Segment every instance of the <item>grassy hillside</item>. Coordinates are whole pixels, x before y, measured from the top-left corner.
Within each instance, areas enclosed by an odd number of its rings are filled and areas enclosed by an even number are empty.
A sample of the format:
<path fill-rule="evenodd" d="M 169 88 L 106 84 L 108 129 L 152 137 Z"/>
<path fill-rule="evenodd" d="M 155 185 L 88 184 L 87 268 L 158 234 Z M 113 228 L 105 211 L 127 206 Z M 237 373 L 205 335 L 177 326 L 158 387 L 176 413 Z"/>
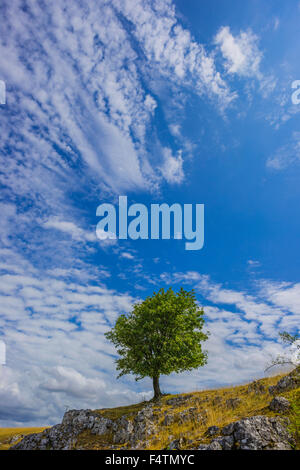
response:
<path fill-rule="evenodd" d="M 154 403 L 154 412 L 158 431 L 147 439 L 147 448 L 154 450 L 167 448 L 171 440 L 183 439 L 183 448 L 197 448 L 199 444 L 208 442 L 207 429 L 211 426 L 222 427 L 239 419 L 258 415 L 275 416 L 279 414 L 270 410 L 268 406 L 272 398 L 268 391 L 269 386 L 275 385 L 283 375 L 278 375 L 240 386 L 200 391 L 187 394 L 163 396 L 159 403 Z M 106 449 L 113 446 L 113 438 L 112 434 L 96 435 L 87 430 L 79 435 L 75 447 L 82 449 Z M 297 438 L 297 448 L 300 449 L 300 388 L 280 394 L 291 402 L 293 406 L 291 411 L 287 415 L 291 421 L 290 429 Z M 96 410 L 99 414 L 112 420 L 116 420 L 123 416 L 132 421 L 138 412 L 147 404 L 143 403 L 117 408 Z M 42 431 L 43 429 L 26 428 L 24 429 L 17 428 L 0 430 L 0 448 L 5 449 L 9 448 L 11 437 Z M 127 445 L 121 444 L 113 447 L 117 449 L 123 448 Z"/>
<path fill-rule="evenodd" d="M 168 400 L 179 397 L 178 395 L 165 395 L 155 407 L 155 413 L 160 424 L 158 432 L 149 439 L 148 450 L 158 450 L 166 448 L 171 439 L 178 439 L 183 438 L 185 442 L 184 448 L 193 448 L 198 444 L 207 442 L 206 429 L 211 426 L 222 427 L 236 420 L 257 415 L 275 416 L 279 414 L 269 410 L 268 406 L 272 398 L 268 392 L 268 387 L 276 384 L 283 375 L 265 378 L 255 382 L 257 386 L 253 388 L 253 383 L 239 386 L 209 390 L 180 395 L 181 396 L 188 399 L 178 406 L 167 405 Z M 112 435 L 96 436 L 85 430 L 79 437 L 76 447 L 94 449 L 100 449 L 107 448 L 107 444 L 112 444 Z M 98 413 L 112 420 L 117 419 L 123 416 L 129 419 L 133 419 L 137 412 L 145 406 L 146 402 L 131 406 L 98 410 Z M 294 409 L 289 415 L 291 422 L 291 429 L 293 433 L 298 432 L 298 439 L 300 430 L 300 412 L 299 408 L 300 400 L 300 388 L 280 394 L 294 403 Z M 204 423 L 188 420 L 184 423 L 178 421 L 175 417 L 191 408 L 195 408 L 195 415 L 203 413 L 205 417 Z M 235 408 L 226 405 L 227 400 L 237 399 L 241 400 Z M 174 422 L 168 425 L 163 424 L 166 416 L 174 416 Z M 300 439 L 296 446 L 300 448 Z M 262 390 L 257 394 L 257 389 Z M 120 444 L 119 448 L 124 447 Z"/>

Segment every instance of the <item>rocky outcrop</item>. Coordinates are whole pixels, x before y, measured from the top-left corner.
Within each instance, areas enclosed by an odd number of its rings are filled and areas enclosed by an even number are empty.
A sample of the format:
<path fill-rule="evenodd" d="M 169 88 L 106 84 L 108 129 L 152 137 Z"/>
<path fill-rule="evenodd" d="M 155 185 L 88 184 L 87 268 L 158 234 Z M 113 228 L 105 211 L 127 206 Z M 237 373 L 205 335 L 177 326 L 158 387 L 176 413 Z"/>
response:
<path fill-rule="evenodd" d="M 192 398 L 192 395 L 190 394 L 188 395 L 180 395 L 171 398 L 166 401 L 166 404 L 170 406 L 179 406 L 186 403 L 187 402 Z"/>
<path fill-rule="evenodd" d="M 276 385 L 269 387 L 269 393 L 272 395 L 276 395 L 289 390 L 295 389 L 299 387 L 300 387 L 300 367 L 298 367 L 295 369 L 287 375 L 281 378 Z"/>
<path fill-rule="evenodd" d="M 199 446 L 198 450 L 291 450 L 294 441 L 287 430 L 287 421 L 280 418 L 270 418 L 263 416 L 255 416 L 250 418 L 246 418 L 232 423 L 224 427 L 221 432 L 221 436 L 216 437 L 208 444 L 203 444 Z"/>
<path fill-rule="evenodd" d="M 122 417 L 115 420 L 109 419 L 99 414 L 90 410 L 73 410 L 66 412 L 63 418 L 62 423 L 45 430 L 41 433 L 28 435 L 17 444 L 10 448 L 14 450 L 70 450 L 76 447 L 78 442 L 78 438 L 83 431 L 88 431 L 92 434 L 104 437 L 104 443 L 107 437 L 107 448 L 112 448 L 114 444 L 122 444 L 126 443 L 130 444 L 130 448 L 140 448 L 144 445 L 140 442 L 145 442 L 150 435 L 155 432 L 154 417 L 152 406 L 146 406 L 133 417 Z"/>
<path fill-rule="evenodd" d="M 10 449 L 17 450 L 68 450 L 73 448 L 76 443 L 78 435 L 85 430 L 90 430 L 93 434 L 103 435 L 109 430 L 113 423 L 109 420 L 89 410 L 72 410 L 65 413 L 61 424 L 58 424 L 37 434 L 31 434 L 26 436 L 17 444 Z"/>

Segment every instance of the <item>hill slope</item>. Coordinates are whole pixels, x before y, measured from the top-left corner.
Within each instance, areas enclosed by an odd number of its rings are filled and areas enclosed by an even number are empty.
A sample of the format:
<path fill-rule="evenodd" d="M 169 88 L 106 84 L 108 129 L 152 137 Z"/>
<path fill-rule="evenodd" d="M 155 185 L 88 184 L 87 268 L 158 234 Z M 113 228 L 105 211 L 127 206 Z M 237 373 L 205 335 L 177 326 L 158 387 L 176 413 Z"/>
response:
<path fill-rule="evenodd" d="M 14 449 L 157 449 L 239 449 L 286 449 L 299 448 L 300 422 L 300 367 L 289 374 L 259 380 L 246 385 L 214 390 L 209 390 L 178 395 L 166 395 L 158 402 L 145 402 L 130 406 L 111 409 L 89 410 L 73 410 L 65 413 L 62 423 L 44 431 L 27 436 L 20 442 L 13 446 Z"/>

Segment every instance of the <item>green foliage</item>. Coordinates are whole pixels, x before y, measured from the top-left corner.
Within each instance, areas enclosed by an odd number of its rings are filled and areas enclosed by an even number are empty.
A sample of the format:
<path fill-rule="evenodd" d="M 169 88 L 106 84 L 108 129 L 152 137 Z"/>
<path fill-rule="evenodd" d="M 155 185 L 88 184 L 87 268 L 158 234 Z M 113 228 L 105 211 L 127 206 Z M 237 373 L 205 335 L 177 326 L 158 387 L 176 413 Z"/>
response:
<path fill-rule="evenodd" d="M 171 288 L 166 291 L 162 289 L 147 298 L 142 302 L 135 305 L 131 313 L 119 316 L 114 327 L 106 336 L 116 347 L 120 357 L 117 361 L 117 368 L 120 372 L 119 377 L 125 374 L 133 373 L 137 380 L 147 377 L 158 377 L 162 374 L 168 375 L 172 372 L 181 372 L 202 366 L 207 362 L 206 353 L 202 351 L 201 344 L 208 336 L 202 330 L 204 325 L 203 310 L 198 307 L 194 291 L 186 291 L 182 288 L 175 294 Z"/>

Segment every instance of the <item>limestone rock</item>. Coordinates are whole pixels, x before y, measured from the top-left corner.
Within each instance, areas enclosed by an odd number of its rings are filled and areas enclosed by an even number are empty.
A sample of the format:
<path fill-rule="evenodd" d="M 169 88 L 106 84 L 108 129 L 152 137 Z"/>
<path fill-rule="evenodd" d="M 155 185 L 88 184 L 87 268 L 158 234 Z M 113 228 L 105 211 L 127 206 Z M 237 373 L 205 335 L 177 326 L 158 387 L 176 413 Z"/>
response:
<path fill-rule="evenodd" d="M 131 439 L 134 428 L 133 423 L 129 420 L 124 417 L 122 417 L 116 421 L 113 425 L 114 434 L 113 435 L 113 442 L 117 444 L 120 444 L 128 442 Z"/>
<path fill-rule="evenodd" d="M 272 411 L 283 413 L 288 411 L 289 410 L 291 406 L 289 400 L 283 397 L 274 397 L 272 401 L 270 402 L 269 407 Z"/>
<path fill-rule="evenodd" d="M 208 445 L 207 450 L 222 450 L 222 446 L 221 446 L 220 442 L 217 441 L 219 440 L 215 440 L 211 442 L 212 443 Z"/>
<path fill-rule="evenodd" d="M 33 434 L 25 436 L 20 442 L 11 448 L 15 450 L 49 450 L 71 450 L 76 444 L 78 435 L 85 430 L 90 430 L 93 434 L 102 435 L 112 428 L 113 423 L 114 422 L 90 410 L 71 410 L 65 413 L 61 424 L 58 424 L 45 430 L 41 433 Z"/>
<path fill-rule="evenodd" d="M 173 397 L 167 400 L 166 403 L 168 405 L 175 406 L 179 406 L 183 404 L 189 400 L 192 396 L 190 393 L 190 395 L 184 395 Z"/>
<path fill-rule="evenodd" d="M 62 423 L 45 430 L 41 433 L 28 435 L 24 437 L 21 442 L 10 448 L 16 450 L 69 450 L 75 448 L 79 434 L 88 429 L 92 434 L 102 436 L 107 433 L 111 433 L 113 437 L 113 444 L 119 444 L 128 443 L 133 447 L 142 448 L 138 441 L 145 441 L 155 430 L 153 410 L 151 406 L 148 406 L 138 412 L 134 419 L 129 419 L 122 417 L 114 421 L 90 410 L 72 410 L 65 413 L 63 418 Z M 110 449 L 113 446 L 109 445 Z"/>
<path fill-rule="evenodd" d="M 281 378 L 276 385 L 269 387 L 269 392 L 272 396 L 273 395 L 279 394 L 285 391 L 291 390 L 300 387 L 300 367 L 298 367 L 295 369 L 287 375 Z"/>
<path fill-rule="evenodd" d="M 244 419 L 231 423 L 222 430 L 223 437 L 218 437 L 212 440 L 210 444 L 201 445 L 198 450 L 285 450 L 291 450 L 293 441 L 286 428 L 286 423 L 280 417 L 270 418 L 263 416 L 255 416 L 253 417 Z"/>

